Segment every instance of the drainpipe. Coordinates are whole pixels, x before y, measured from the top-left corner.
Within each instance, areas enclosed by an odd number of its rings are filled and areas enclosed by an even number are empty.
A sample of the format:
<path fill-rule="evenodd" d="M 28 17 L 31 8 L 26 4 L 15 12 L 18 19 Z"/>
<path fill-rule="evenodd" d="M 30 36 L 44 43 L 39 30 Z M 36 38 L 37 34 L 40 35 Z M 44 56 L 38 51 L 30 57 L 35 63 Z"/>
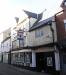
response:
<path fill-rule="evenodd" d="M 54 28 L 53 30 L 52 25 L 50 25 L 50 28 L 52 32 L 53 44 L 54 46 Z"/>
<path fill-rule="evenodd" d="M 47 24 L 50 25 L 51 32 L 52 32 L 53 44 L 54 46 L 54 29 L 52 27 L 52 21 Z"/>

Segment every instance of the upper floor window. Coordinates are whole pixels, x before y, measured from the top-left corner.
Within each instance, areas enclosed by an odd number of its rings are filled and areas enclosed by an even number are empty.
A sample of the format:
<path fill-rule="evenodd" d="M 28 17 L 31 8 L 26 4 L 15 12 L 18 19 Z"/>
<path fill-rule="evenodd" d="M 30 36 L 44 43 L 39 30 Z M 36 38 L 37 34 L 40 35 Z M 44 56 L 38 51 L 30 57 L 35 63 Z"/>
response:
<path fill-rule="evenodd" d="M 40 37 L 44 35 L 43 29 L 39 29 L 35 31 L 35 37 Z"/>
<path fill-rule="evenodd" d="M 24 47 L 24 40 L 19 40 L 19 47 Z"/>
<path fill-rule="evenodd" d="M 64 21 L 64 26 L 66 32 L 66 18 Z"/>

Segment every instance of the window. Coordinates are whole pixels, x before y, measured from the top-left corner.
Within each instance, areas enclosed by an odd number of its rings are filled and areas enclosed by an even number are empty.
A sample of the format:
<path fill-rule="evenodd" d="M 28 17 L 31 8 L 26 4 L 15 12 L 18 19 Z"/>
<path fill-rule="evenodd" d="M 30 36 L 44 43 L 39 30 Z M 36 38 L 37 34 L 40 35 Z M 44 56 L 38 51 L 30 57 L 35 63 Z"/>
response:
<path fill-rule="evenodd" d="M 15 54 L 15 58 L 17 61 L 18 57 L 18 53 Z"/>
<path fill-rule="evenodd" d="M 64 23 L 65 31 L 66 29 L 66 23 Z"/>
<path fill-rule="evenodd" d="M 25 62 L 27 63 L 31 63 L 32 61 L 32 56 L 31 52 L 26 52 L 25 55 Z"/>
<path fill-rule="evenodd" d="M 12 43 L 12 47 L 13 49 L 17 48 L 17 40 L 14 40 Z"/>
<path fill-rule="evenodd" d="M 35 33 L 35 37 L 40 37 L 40 35 L 39 30 L 36 30 Z"/>
<path fill-rule="evenodd" d="M 40 35 L 43 36 L 43 31 L 42 29 Z"/>
<path fill-rule="evenodd" d="M 40 37 L 44 35 L 43 29 L 39 29 L 35 31 L 35 37 Z"/>
<path fill-rule="evenodd" d="M 24 62 L 24 53 L 22 53 L 24 52 L 20 53 L 20 59 L 23 64 Z"/>
<path fill-rule="evenodd" d="M 66 31 L 66 18 L 64 21 L 64 27 Z"/>
<path fill-rule="evenodd" d="M 24 47 L 24 40 L 19 40 L 19 47 Z"/>

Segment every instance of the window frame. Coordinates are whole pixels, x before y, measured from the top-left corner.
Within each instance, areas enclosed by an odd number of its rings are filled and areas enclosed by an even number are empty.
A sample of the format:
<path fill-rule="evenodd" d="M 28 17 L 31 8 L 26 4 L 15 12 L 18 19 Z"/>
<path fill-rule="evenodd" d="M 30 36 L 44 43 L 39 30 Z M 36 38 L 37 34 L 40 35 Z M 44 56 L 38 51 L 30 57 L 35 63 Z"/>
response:
<path fill-rule="evenodd" d="M 44 34 L 44 32 L 42 28 L 35 30 L 35 37 L 38 38 L 43 36 Z"/>

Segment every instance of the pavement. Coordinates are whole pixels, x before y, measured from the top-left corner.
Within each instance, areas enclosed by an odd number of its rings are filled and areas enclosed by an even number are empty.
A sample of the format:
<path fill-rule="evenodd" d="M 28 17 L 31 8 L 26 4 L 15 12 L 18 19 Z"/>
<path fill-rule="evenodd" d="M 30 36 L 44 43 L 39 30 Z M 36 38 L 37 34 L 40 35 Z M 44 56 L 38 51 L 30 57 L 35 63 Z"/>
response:
<path fill-rule="evenodd" d="M 7 64 L 0 63 L 0 75 L 50 75 L 43 72 L 35 72 L 28 70 L 20 68 Z"/>

